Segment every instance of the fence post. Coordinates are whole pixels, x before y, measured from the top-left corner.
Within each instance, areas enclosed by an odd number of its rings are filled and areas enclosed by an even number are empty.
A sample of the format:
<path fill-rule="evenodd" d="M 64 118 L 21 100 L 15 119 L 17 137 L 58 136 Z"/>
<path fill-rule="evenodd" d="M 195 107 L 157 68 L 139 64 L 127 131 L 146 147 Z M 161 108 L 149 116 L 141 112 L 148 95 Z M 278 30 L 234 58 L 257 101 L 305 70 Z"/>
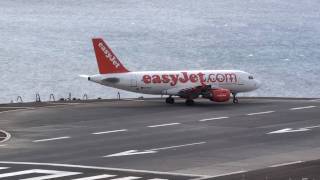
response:
<path fill-rule="evenodd" d="M 71 101 L 72 99 L 72 95 L 70 91 L 68 100 Z"/>
<path fill-rule="evenodd" d="M 54 94 L 50 94 L 49 101 L 51 101 L 55 102 L 55 98 Z"/>
<path fill-rule="evenodd" d="M 23 103 L 22 97 L 20 96 L 17 97 L 17 101 L 18 103 L 20 99 L 20 103 Z"/>
<path fill-rule="evenodd" d="M 83 100 L 88 100 L 88 95 L 85 93 L 83 96 Z"/>
<path fill-rule="evenodd" d="M 36 102 L 41 102 L 40 94 L 38 93 L 36 93 Z"/>
<path fill-rule="evenodd" d="M 122 99 L 121 98 L 120 92 L 118 92 L 117 95 L 118 100 Z"/>

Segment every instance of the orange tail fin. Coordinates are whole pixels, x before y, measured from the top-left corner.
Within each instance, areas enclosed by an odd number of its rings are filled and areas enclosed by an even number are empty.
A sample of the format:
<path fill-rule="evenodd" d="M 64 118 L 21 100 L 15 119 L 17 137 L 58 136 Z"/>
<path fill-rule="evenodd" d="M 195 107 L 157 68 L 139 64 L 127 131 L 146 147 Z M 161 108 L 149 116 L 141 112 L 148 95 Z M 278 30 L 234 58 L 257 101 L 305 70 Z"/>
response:
<path fill-rule="evenodd" d="M 122 64 L 112 51 L 103 40 L 104 39 L 99 38 L 95 38 L 93 39 L 92 39 L 96 57 L 99 69 L 100 74 L 117 73 L 122 73 L 129 72 Z"/>

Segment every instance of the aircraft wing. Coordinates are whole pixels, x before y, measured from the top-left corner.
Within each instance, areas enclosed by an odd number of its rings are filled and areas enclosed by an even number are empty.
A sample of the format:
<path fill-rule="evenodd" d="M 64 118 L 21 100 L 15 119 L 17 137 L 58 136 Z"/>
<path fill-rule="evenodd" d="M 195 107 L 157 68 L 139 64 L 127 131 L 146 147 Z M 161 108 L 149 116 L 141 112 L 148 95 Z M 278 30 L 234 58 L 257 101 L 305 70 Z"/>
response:
<path fill-rule="evenodd" d="M 186 98 L 193 98 L 191 99 L 197 98 L 200 94 L 204 94 L 208 92 L 211 89 L 218 89 L 218 87 L 215 88 L 209 85 L 204 85 L 206 86 L 193 86 L 185 87 L 173 88 L 166 90 L 164 90 L 163 94 L 172 95 L 181 96 L 179 97 Z"/>

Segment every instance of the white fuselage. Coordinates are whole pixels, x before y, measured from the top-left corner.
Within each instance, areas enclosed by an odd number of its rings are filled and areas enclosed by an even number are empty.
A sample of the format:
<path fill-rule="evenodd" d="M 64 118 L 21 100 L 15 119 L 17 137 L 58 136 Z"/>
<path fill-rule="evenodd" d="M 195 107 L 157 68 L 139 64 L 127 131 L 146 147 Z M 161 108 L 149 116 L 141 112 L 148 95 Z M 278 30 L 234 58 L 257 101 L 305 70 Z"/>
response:
<path fill-rule="evenodd" d="M 99 74 L 88 77 L 89 80 L 103 85 L 120 89 L 128 91 L 146 94 L 163 95 L 177 95 L 180 90 L 184 88 L 190 88 L 200 86 L 209 85 L 213 88 L 221 88 L 230 90 L 233 93 L 246 92 L 251 91 L 256 89 L 261 85 L 258 81 L 253 78 L 253 76 L 246 72 L 237 70 L 196 70 L 192 71 L 147 71 L 133 72 L 121 73 Z"/>

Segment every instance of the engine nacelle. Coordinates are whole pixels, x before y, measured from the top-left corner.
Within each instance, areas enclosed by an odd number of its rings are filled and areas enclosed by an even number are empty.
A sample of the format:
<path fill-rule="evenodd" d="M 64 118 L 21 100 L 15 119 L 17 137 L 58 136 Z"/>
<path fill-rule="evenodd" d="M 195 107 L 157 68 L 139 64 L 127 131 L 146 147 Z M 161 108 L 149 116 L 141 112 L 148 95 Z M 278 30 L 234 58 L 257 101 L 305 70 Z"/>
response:
<path fill-rule="evenodd" d="M 229 101 L 231 92 L 229 91 L 231 90 L 225 89 L 213 89 L 209 92 L 211 93 L 211 97 L 210 99 L 211 101 L 220 102 L 224 102 Z"/>

